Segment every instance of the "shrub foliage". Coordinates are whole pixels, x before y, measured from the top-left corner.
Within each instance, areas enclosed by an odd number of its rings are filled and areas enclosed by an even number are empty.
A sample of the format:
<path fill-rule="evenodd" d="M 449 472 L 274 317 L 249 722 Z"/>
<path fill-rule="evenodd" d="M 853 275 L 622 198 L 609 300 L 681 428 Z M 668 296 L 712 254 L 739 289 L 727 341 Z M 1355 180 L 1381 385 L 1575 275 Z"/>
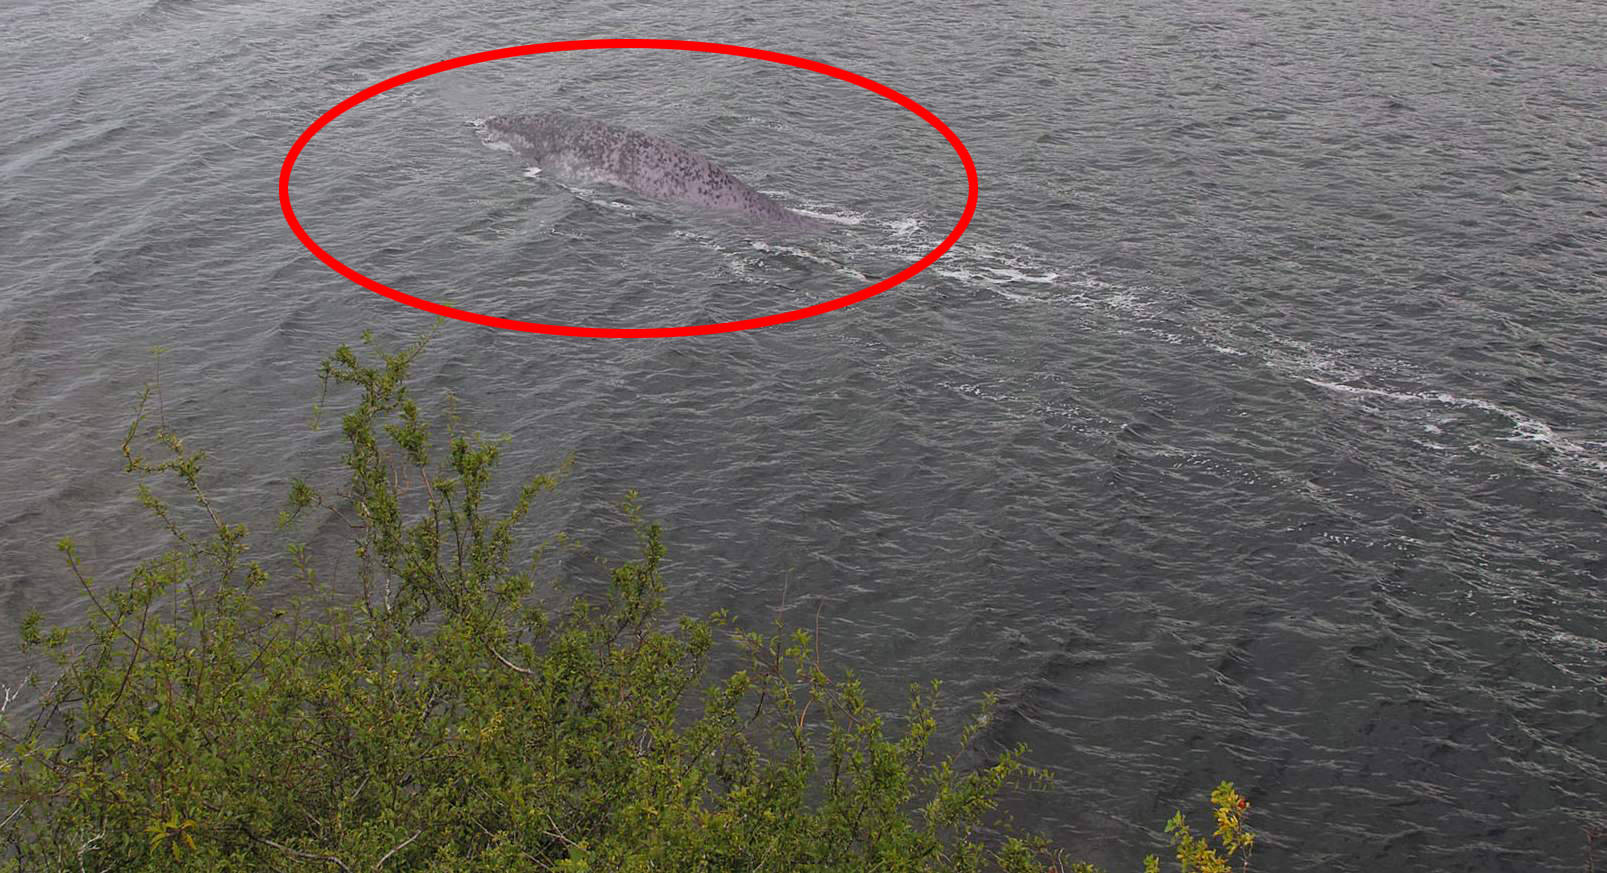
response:
<path fill-rule="evenodd" d="M 1014 835 L 994 819 L 1000 792 L 1043 779 L 1014 748 L 980 769 L 931 753 L 937 685 L 914 690 L 903 718 L 878 715 L 851 676 L 828 676 L 810 632 L 761 634 L 734 629 L 723 615 L 671 620 L 664 611 L 660 528 L 643 520 L 634 494 L 622 506 L 640 548 L 589 592 L 555 599 L 537 579 L 538 557 L 515 557 L 521 522 L 560 474 L 535 475 L 511 495 L 492 484 L 501 444 L 425 419 L 406 382 L 424 341 L 392 354 L 339 348 L 321 367 L 326 393 L 352 398 L 343 418 L 345 485 L 330 495 L 293 480 L 282 532 L 330 523 L 350 528 L 357 558 L 355 579 L 325 582 L 308 547 L 292 542 L 282 560 L 253 561 L 245 527 L 225 519 L 202 485 L 203 456 L 151 415 L 148 388 L 122 447 L 140 501 L 166 531 L 171 547 L 110 586 L 91 579 L 70 539 L 58 544 L 87 601 L 88 617 L 76 625 L 47 629 L 36 614 L 23 623 L 24 644 L 53 661 L 30 712 L 5 716 L 10 753 L 0 763 L 3 870 L 225 871 L 858 871 L 1091 870 L 1056 860 L 1043 841 Z M 1223 860 L 1181 826 L 1171 829 L 1184 870 L 1216 871 Z M 711 682 L 706 669 L 713 646 L 730 639 L 746 654 L 746 668 Z M 1236 817 L 1227 835 L 1229 854 L 1250 844 Z"/>

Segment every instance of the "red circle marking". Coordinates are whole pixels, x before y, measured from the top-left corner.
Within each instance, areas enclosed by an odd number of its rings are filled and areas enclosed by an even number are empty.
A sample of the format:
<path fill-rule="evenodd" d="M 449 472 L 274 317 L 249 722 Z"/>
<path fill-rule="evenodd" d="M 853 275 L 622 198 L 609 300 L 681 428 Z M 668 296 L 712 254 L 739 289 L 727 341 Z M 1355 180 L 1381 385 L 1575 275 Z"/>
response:
<path fill-rule="evenodd" d="M 962 141 L 938 117 L 912 99 L 869 78 L 816 61 L 770 51 L 720 43 L 656 39 L 599 39 L 541 43 L 507 47 L 466 55 L 422 66 L 373 84 L 338 103 L 309 125 L 292 145 L 280 169 L 278 190 L 281 209 L 291 230 L 315 257 L 354 283 L 400 303 L 441 316 L 482 325 L 518 331 L 582 337 L 629 338 L 692 336 L 746 330 L 805 319 L 854 304 L 897 286 L 925 269 L 950 249 L 963 234 L 975 212 L 979 182 L 974 163 Z M 904 107 L 938 131 L 952 145 L 966 172 L 969 189 L 964 209 L 952 231 L 925 256 L 897 273 L 856 292 L 799 309 L 733 321 L 659 328 L 602 328 L 530 322 L 481 314 L 428 301 L 386 286 L 349 267 L 320 247 L 303 228 L 290 204 L 289 185 L 292 168 L 306 145 L 319 131 L 348 110 L 383 92 L 434 74 L 474 64 L 525 55 L 611 48 L 663 49 L 741 56 L 799 68 L 857 85 Z"/>

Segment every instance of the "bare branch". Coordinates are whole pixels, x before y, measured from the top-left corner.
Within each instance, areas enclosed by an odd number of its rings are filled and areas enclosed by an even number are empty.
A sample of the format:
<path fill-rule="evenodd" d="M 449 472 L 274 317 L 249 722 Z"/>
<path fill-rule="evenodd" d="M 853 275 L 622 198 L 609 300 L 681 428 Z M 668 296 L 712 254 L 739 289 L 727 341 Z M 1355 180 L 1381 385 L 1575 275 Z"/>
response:
<path fill-rule="evenodd" d="M 419 829 L 415 834 L 391 849 L 375 863 L 373 869 L 377 870 L 384 865 L 387 860 L 394 854 L 404 848 L 415 840 L 422 834 L 423 830 Z"/>
<path fill-rule="evenodd" d="M 250 838 L 286 853 L 292 856 L 309 860 L 321 861 L 335 865 L 347 873 L 352 873 L 351 869 L 337 857 L 305 852 L 290 848 L 270 839 L 256 835 L 247 828 L 246 833 Z"/>
<path fill-rule="evenodd" d="M 504 657 L 492 646 L 487 642 L 487 650 L 502 663 L 509 668 L 523 675 L 532 676 L 534 675 L 533 671 L 519 666 L 513 663 Z"/>

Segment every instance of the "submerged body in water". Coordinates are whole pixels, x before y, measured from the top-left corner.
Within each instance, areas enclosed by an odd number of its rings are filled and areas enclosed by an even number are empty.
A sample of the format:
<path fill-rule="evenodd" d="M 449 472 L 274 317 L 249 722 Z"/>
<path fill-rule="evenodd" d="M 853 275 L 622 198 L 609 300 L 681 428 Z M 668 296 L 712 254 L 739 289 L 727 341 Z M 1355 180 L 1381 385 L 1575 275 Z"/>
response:
<path fill-rule="evenodd" d="M 507 150 L 538 169 L 575 182 L 612 184 L 662 201 L 683 203 L 751 216 L 791 226 L 814 227 L 819 223 L 793 212 L 749 186 L 705 157 L 668 140 L 646 133 L 560 113 L 532 115 L 492 116 L 472 122 L 486 146 Z"/>

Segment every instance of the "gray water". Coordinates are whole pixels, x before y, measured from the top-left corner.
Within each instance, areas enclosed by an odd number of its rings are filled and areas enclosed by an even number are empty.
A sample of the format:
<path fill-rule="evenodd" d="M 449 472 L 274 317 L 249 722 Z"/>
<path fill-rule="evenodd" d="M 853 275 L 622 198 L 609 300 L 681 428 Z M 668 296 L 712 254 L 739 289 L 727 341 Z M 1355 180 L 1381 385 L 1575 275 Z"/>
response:
<path fill-rule="evenodd" d="M 811 4 L 395 3 L 20 0 L 0 24 L 0 592 L 0 670 L 21 675 L 13 627 L 28 608 L 67 620 L 83 603 L 50 544 L 69 533 L 106 575 L 161 544 L 133 507 L 117 444 L 159 344 L 166 421 L 209 450 L 219 499 L 244 519 L 267 522 L 293 472 L 333 481 L 339 429 L 307 430 L 320 357 L 369 328 L 395 343 L 427 331 L 431 318 L 344 281 L 293 239 L 277 208 L 277 170 L 292 140 L 323 111 L 367 84 L 432 61 L 509 44 L 613 35 L 719 40 L 814 58 L 888 83 L 934 110 L 968 143 L 982 179 L 976 222 L 955 249 L 919 278 L 845 311 L 756 332 L 664 341 L 571 340 L 448 323 L 419 367 L 423 393 L 455 392 L 470 423 L 514 437 L 508 465 L 536 471 L 574 451 L 578 465 L 548 523 L 596 531 L 623 490 L 638 487 L 669 533 L 673 606 L 693 613 L 726 606 L 749 624 L 819 621 L 827 646 L 895 710 L 905 683 L 943 677 L 955 717 L 987 689 L 1003 702 L 979 752 L 1025 740 L 1061 787 L 1014 801 L 1016 816 L 1080 856 L 1126 870 L 1163 845 L 1159 824 L 1231 778 L 1254 802 L 1258 870 L 1577 871 L 1586 863 L 1585 827 L 1607 825 L 1606 403 L 1601 378 L 1607 356 L 1607 18 L 1595 0 L 1462 3 L 1041 3 L 818 8 Z M 893 104 L 840 82 L 759 61 L 681 53 L 615 50 L 502 60 L 410 84 L 349 112 L 312 141 L 291 182 L 298 215 L 323 247 L 384 283 L 486 314 L 553 323 L 645 327 L 745 318 L 828 300 L 901 269 L 947 234 L 966 197 L 960 163 L 938 134 Z M 482 147 L 462 122 L 477 115 L 552 108 L 635 127 L 695 148 L 784 203 L 834 220 L 825 236 L 794 241 L 611 190 L 555 186 Z"/>

